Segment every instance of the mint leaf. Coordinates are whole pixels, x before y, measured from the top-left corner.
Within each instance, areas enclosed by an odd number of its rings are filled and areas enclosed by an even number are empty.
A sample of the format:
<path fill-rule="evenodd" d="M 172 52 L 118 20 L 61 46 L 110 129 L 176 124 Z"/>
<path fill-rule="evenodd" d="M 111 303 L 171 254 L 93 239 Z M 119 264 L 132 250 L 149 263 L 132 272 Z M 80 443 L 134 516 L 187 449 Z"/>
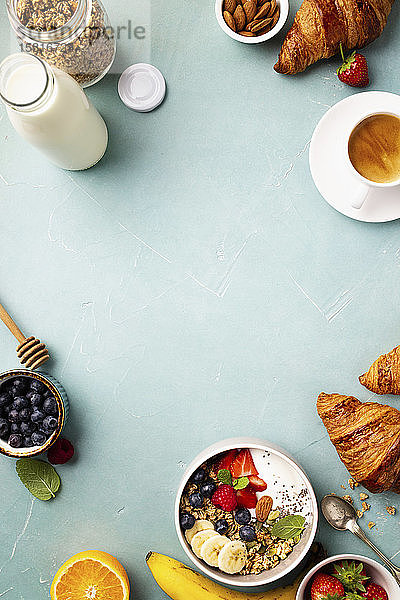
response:
<path fill-rule="evenodd" d="M 278 538 L 283 539 L 288 539 L 293 538 L 301 534 L 305 527 L 306 518 L 301 515 L 288 515 L 275 523 L 271 530 L 271 535 Z"/>
<path fill-rule="evenodd" d="M 47 501 L 54 497 L 60 486 L 60 478 L 53 466 L 46 462 L 39 460 L 27 458 L 21 458 L 16 463 L 16 471 L 21 481 L 30 492 L 34 496 L 40 500 Z"/>
<path fill-rule="evenodd" d="M 236 490 L 240 490 L 245 488 L 249 485 L 249 481 L 248 477 L 241 477 L 238 479 L 234 480 L 233 485 L 234 489 Z"/>
<path fill-rule="evenodd" d="M 232 477 L 230 471 L 227 469 L 221 469 L 220 471 L 219 469 L 217 476 L 218 478 L 223 484 L 232 485 Z"/>

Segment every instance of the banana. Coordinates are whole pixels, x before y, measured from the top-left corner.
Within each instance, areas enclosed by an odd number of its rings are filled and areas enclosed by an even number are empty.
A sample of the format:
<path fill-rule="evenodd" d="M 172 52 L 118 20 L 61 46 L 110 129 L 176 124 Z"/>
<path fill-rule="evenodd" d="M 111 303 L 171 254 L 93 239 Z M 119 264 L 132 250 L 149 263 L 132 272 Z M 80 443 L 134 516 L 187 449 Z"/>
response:
<path fill-rule="evenodd" d="M 320 544 L 314 544 L 311 553 L 307 566 L 297 577 L 291 585 L 263 592 L 247 593 L 226 588 L 198 573 L 174 559 L 158 553 L 149 552 L 146 558 L 147 564 L 160 588 L 173 600 L 291 600 L 295 600 L 297 590 L 301 582 L 312 566 L 324 558 Z"/>
<path fill-rule="evenodd" d="M 230 574 L 239 573 L 243 568 L 247 559 L 247 549 L 244 543 L 238 540 L 234 540 L 225 545 L 221 550 L 218 557 L 218 568 L 225 573 Z"/>
<path fill-rule="evenodd" d="M 193 537 L 191 545 L 193 551 L 198 558 L 201 558 L 201 550 L 202 546 L 205 542 L 207 540 L 214 537 L 220 537 L 220 535 L 214 530 L 207 529 L 199 532 Z"/>
<path fill-rule="evenodd" d="M 200 551 L 201 557 L 207 564 L 214 567 L 218 567 L 218 556 L 220 552 L 225 545 L 230 542 L 229 538 L 220 535 L 218 536 L 212 537 L 205 541 L 202 546 Z"/>
<path fill-rule="evenodd" d="M 191 544 L 193 537 L 199 532 L 205 530 L 210 529 L 214 530 L 214 526 L 210 521 L 206 520 L 197 520 L 192 528 L 186 531 L 185 532 L 185 536 L 188 543 Z"/>

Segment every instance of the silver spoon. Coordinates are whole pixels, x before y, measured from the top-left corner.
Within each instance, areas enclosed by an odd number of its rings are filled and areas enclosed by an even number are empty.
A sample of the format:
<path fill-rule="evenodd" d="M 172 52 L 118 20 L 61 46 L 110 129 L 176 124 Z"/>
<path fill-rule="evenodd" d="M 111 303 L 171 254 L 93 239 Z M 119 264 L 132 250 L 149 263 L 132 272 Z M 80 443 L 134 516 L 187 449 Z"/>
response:
<path fill-rule="evenodd" d="M 348 530 L 360 539 L 372 549 L 389 569 L 400 586 L 400 569 L 391 562 L 367 537 L 357 523 L 357 517 L 355 509 L 350 503 L 339 496 L 331 494 L 322 498 L 321 503 L 321 507 L 324 517 L 331 526 L 337 530 L 342 531 Z"/>

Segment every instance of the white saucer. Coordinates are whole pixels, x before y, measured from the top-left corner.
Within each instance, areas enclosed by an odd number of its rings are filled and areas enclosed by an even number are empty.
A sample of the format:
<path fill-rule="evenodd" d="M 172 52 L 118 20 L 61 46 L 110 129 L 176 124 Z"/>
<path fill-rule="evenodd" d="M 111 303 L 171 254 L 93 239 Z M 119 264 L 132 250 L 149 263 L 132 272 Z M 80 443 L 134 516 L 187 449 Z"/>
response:
<path fill-rule="evenodd" d="M 310 170 L 316 186 L 323 197 L 331 206 L 344 215 L 357 220 L 368 222 L 386 222 L 400 218 L 400 186 L 389 189 L 382 189 L 372 188 L 364 204 L 360 209 L 356 209 L 351 206 L 350 200 L 353 190 L 357 189 L 358 182 L 345 163 L 343 153 L 345 131 L 356 121 L 358 116 L 367 112 L 389 112 L 400 114 L 400 95 L 384 92 L 363 92 L 350 96 L 339 102 L 327 111 L 318 124 L 315 130 L 311 141 L 309 154 Z"/>

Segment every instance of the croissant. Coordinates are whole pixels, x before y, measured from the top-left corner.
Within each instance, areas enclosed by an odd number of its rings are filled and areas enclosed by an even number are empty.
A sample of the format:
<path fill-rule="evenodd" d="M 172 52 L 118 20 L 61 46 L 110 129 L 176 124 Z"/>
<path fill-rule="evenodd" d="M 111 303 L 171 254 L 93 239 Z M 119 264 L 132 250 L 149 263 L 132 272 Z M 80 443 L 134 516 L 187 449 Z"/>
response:
<path fill-rule="evenodd" d="M 374 494 L 389 490 L 400 494 L 400 412 L 392 407 L 371 402 L 363 403 L 354 397 L 335 394 L 329 394 L 321 393 L 318 398 L 317 405 L 318 412 L 338 453 L 340 458 L 354 479 Z"/>
<path fill-rule="evenodd" d="M 309 66 L 322 58 L 330 58 L 339 51 L 341 41 L 344 49 L 348 50 L 365 46 L 380 36 L 387 22 L 394 0 L 304 0 L 297 13 L 294 22 L 283 43 L 278 60 L 274 68 L 278 73 L 287 74 L 295 74 L 305 70 Z"/>
<path fill-rule="evenodd" d="M 398 346 L 390 352 L 381 356 L 375 361 L 367 372 L 359 377 L 360 383 L 370 390 L 377 394 L 389 394 L 400 395 L 400 346 Z"/>

